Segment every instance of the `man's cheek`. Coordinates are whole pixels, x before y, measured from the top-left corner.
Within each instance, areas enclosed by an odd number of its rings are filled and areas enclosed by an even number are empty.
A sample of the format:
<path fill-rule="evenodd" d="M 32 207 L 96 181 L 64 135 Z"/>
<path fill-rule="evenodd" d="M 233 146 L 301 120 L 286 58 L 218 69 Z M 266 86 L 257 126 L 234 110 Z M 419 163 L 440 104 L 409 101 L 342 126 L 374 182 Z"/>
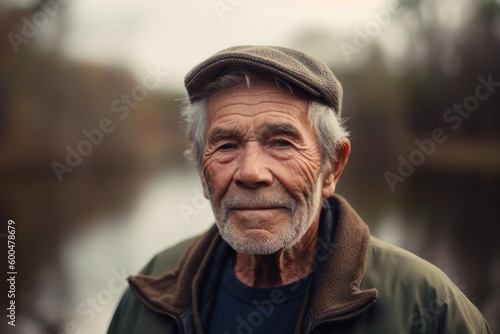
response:
<path fill-rule="evenodd" d="M 299 155 L 296 160 L 301 170 L 307 171 L 311 174 L 316 175 L 321 166 L 321 156 L 317 155 L 313 155 L 303 154 L 304 155 Z"/>
<path fill-rule="evenodd" d="M 204 185 L 207 189 L 211 198 L 214 200 L 219 201 L 222 196 L 220 193 L 221 189 L 225 189 L 229 181 L 226 172 L 219 170 L 221 169 L 206 167 L 203 171 L 205 181 L 205 185 Z"/>
<path fill-rule="evenodd" d="M 302 158 L 298 158 L 292 161 L 291 161 L 284 166 L 286 170 L 285 174 L 290 176 L 283 182 L 291 181 L 296 183 L 299 187 L 303 186 L 308 187 L 314 184 L 319 170 L 319 165 L 312 165 L 306 160 Z"/>
<path fill-rule="evenodd" d="M 205 156 L 203 161 L 202 164 L 202 170 L 204 175 L 206 179 L 211 178 L 211 180 L 214 180 L 215 174 L 212 172 L 220 169 L 217 162 L 217 157 L 213 155 L 209 155 L 211 156 Z"/>

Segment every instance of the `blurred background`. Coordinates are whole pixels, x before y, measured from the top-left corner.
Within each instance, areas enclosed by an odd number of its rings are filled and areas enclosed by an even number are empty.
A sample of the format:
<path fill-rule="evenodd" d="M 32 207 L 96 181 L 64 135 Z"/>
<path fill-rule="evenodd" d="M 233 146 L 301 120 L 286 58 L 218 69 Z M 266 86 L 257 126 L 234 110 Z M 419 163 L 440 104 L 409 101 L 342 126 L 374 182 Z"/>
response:
<path fill-rule="evenodd" d="M 182 79 L 192 66 L 225 47 L 247 44 L 271 44 L 301 49 L 325 61 L 344 85 L 343 115 L 352 134 L 352 153 L 337 192 L 346 197 L 371 228 L 372 234 L 415 253 L 442 268 L 485 316 L 494 332 L 500 330 L 500 262 L 498 238 L 500 218 L 500 0 L 403 0 L 399 1 L 321 0 L 256 1 L 202 0 L 189 1 L 5 0 L 0 2 L 0 202 L 2 264 L 7 259 L 7 220 L 16 221 L 16 327 L 7 327 L 4 315 L 0 329 L 1 333 L 104 333 L 125 286 L 124 277 L 138 272 L 156 252 L 207 229 L 213 221 L 210 205 L 203 197 L 194 167 L 183 159 L 186 143 L 178 109 L 186 95 Z M 442 129 L 444 142 L 430 144 L 434 129 Z M 1 278 L 1 310 L 7 305 L 5 278 Z M 426 154 L 415 144 L 415 139 L 429 144 Z M 465 103 L 462 112 L 448 111 Z"/>

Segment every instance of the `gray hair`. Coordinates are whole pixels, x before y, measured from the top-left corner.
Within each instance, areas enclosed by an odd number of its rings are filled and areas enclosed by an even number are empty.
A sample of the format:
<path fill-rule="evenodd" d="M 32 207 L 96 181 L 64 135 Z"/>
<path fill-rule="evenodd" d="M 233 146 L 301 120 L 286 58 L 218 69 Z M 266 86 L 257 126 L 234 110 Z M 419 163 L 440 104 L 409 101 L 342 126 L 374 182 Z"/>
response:
<path fill-rule="evenodd" d="M 261 73 L 244 69 L 234 69 L 219 77 L 212 83 L 206 86 L 204 92 L 201 94 L 202 98 L 191 102 L 187 101 L 186 105 L 182 109 L 182 115 L 186 124 L 186 128 L 190 147 L 186 152 L 186 157 L 200 167 L 202 162 L 203 151 L 205 144 L 205 136 L 207 116 L 207 111 L 208 100 L 212 97 L 220 93 L 230 89 L 242 86 L 250 87 L 251 78 L 264 79 L 268 81 L 271 77 L 279 89 L 283 84 L 292 94 L 294 89 L 287 83 L 278 77 L 266 75 Z M 348 138 L 349 134 L 344 125 L 344 120 L 340 118 L 334 110 L 319 99 L 313 97 L 309 101 L 307 118 L 315 132 L 321 148 L 321 158 L 322 170 L 328 167 L 328 161 L 336 161 L 337 157 L 337 150 L 343 145 L 343 141 Z"/>

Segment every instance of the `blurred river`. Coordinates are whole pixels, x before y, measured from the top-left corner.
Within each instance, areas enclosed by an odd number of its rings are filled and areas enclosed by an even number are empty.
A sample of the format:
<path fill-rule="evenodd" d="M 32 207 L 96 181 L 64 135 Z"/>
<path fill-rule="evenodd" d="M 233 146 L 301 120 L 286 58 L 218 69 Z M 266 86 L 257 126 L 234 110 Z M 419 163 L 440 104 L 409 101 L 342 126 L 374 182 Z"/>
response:
<path fill-rule="evenodd" d="M 68 311 L 68 321 L 75 321 L 83 333 L 104 333 L 122 293 L 125 289 L 124 283 L 119 283 L 117 277 L 132 275 L 140 271 L 156 253 L 186 238 L 202 233 L 213 223 L 213 215 L 209 202 L 203 196 L 201 184 L 193 167 L 188 167 L 181 169 L 169 170 L 146 186 L 135 208 L 126 216 L 92 224 L 92 229 L 75 233 L 64 246 L 63 264 L 66 271 L 71 296 Z M 119 287 L 121 292 L 115 294 Z"/>

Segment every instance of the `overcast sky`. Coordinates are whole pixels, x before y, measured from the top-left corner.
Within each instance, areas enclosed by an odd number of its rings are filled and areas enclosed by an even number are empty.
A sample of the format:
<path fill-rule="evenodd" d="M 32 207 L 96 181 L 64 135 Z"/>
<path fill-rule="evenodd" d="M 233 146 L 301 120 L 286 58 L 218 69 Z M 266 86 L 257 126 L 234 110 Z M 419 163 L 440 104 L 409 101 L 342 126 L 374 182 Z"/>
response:
<path fill-rule="evenodd" d="M 50 24 L 43 28 L 37 42 L 41 47 L 48 46 L 52 35 L 62 48 L 63 54 L 72 59 L 111 65 L 121 65 L 132 70 L 139 80 L 144 76 L 146 67 L 159 65 L 162 69 L 170 74 L 165 83 L 167 87 L 181 90 L 183 86 L 183 77 L 194 66 L 214 53 L 230 46 L 252 44 L 258 44 L 296 47 L 299 39 L 301 49 L 331 64 L 338 66 L 358 66 L 369 57 L 367 52 L 360 52 L 353 61 L 347 61 L 340 47 L 341 43 L 353 44 L 357 31 L 366 31 L 367 26 L 378 24 L 374 14 L 388 9 L 391 3 L 411 5 L 413 0 L 167 0 L 53 0 L 57 3 L 63 2 L 57 15 L 50 20 Z M 370 43 L 378 43 L 386 52 L 385 60 L 388 66 L 397 66 L 397 60 L 405 58 L 406 47 L 411 41 L 406 31 L 393 21 L 403 19 L 411 23 L 410 11 L 403 10 L 389 17 L 390 24 L 379 26 L 380 30 L 371 38 Z M 435 4 L 432 0 L 421 0 L 433 3 L 421 14 L 422 24 L 439 24 L 453 29 L 473 13 L 471 0 L 441 0 Z M 36 0 L 4 0 L 20 7 Z M 323 38 L 309 41 L 306 34 L 312 32 Z"/>
<path fill-rule="evenodd" d="M 76 59 L 90 60 L 103 63 L 120 63 L 129 67 L 140 77 L 147 65 L 158 64 L 170 73 L 169 85 L 181 88 L 184 75 L 195 65 L 210 55 L 224 48 L 236 45 L 253 44 L 265 44 L 291 46 L 296 37 L 308 30 L 327 31 L 341 40 L 342 36 L 352 36 L 354 27 L 358 26 L 362 27 L 366 22 L 373 19 L 370 15 L 373 11 L 387 6 L 387 2 L 376 0 L 371 1 L 341 0 L 279 0 L 275 1 L 253 0 L 169 0 L 126 0 L 74 0 L 68 4 L 66 21 L 70 24 L 63 43 L 65 53 Z M 325 46 L 325 51 L 339 52 L 338 45 Z"/>

